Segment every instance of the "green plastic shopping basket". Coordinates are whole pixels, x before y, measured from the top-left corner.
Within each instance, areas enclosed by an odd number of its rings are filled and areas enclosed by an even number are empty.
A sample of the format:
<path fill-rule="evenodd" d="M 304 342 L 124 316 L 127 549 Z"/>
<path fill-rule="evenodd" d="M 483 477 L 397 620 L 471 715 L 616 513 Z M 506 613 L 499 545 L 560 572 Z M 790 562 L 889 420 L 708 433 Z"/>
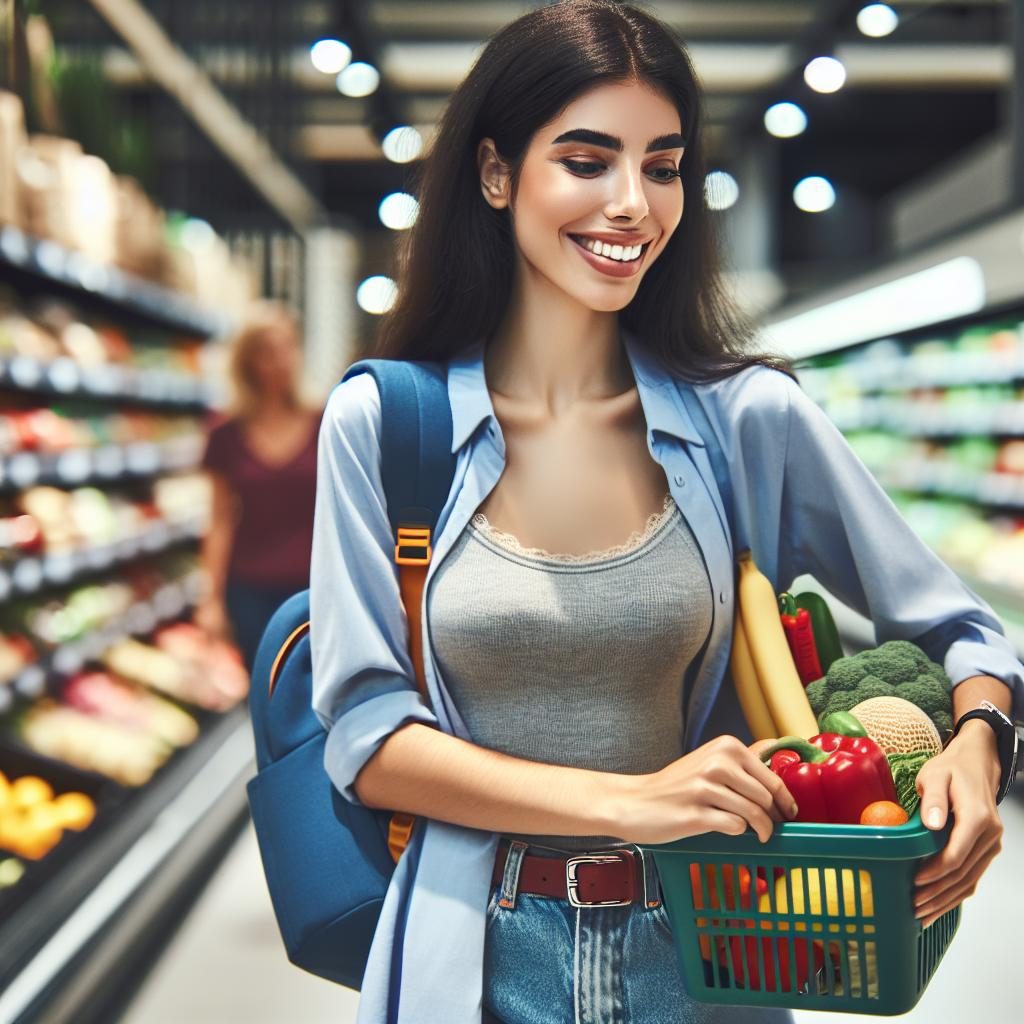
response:
<path fill-rule="evenodd" d="M 762 845 L 752 831 L 738 837 L 709 833 L 667 844 L 643 847 L 654 853 L 681 966 L 690 994 L 702 1002 L 894 1015 L 906 1013 L 917 1003 L 959 926 L 960 908 L 950 911 L 925 930 L 913 915 L 913 877 L 921 861 L 944 847 L 949 831 L 934 833 L 923 826 L 918 812 L 905 825 L 885 828 L 831 824 L 787 823 L 777 826 L 771 839 Z"/>

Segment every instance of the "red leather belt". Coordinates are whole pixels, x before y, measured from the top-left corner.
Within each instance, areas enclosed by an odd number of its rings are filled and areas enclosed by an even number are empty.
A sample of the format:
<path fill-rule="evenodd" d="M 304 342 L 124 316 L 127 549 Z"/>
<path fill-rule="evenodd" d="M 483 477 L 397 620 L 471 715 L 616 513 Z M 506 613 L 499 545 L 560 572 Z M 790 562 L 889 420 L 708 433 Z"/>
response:
<path fill-rule="evenodd" d="M 528 853 L 523 856 L 519 872 L 517 891 L 532 894 L 568 900 L 572 906 L 624 906 L 645 900 L 642 859 L 631 850 L 623 848 L 604 852 L 559 856 L 544 856 Z M 492 878 L 492 885 L 501 885 L 510 847 L 503 842 L 499 847 Z M 647 905 L 653 907 L 660 904 L 659 893 L 651 893 Z"/>

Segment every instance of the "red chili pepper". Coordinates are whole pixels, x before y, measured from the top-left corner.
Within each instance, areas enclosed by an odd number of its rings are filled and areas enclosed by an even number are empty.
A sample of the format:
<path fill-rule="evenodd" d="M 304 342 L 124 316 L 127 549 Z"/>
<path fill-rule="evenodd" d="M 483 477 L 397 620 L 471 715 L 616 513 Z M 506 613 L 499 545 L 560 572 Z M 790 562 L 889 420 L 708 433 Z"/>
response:
<path fill-rule="evenodd" d="M 780 595 L 781 621 L 800 679 L 804 686 L 824 676 L 816 645 L 811 617 L 808 610 L 797 607 L 794 596 L 787 592 Z"/>
<path fill-rule="evenodd" d="M 797 821 L 859 824 L 861 812 L 868 804 L 880 800 L 894 800 L 895 790 L 887 760 L 875 743 L 866 737 L 847 737 L 836 734 L 820 734 L 810 742 L 798 737 L 784 737 L 760 755 L 784 782 L 798 805 Z M 772 762 L 774 755 L 785 750 L 795 751 L 802 758 L 799 763 L 784 763 L 776 770 Z"/>

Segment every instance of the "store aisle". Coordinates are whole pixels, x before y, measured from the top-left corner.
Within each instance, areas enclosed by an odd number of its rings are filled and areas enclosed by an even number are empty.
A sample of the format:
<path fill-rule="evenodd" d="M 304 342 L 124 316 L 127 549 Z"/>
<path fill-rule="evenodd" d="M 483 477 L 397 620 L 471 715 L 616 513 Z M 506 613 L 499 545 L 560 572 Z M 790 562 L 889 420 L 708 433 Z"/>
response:
<path fill-rule="evenodd" d="M 121 1024 L 349 1024 L 355 1019 L 356 994 L 317 979 L 291 966 L 285 959 L 267 895 L 252 827 L 244 832 Z M 1019 867 L 1024 850 L 1024 785 L 1020 785 L 1002 807 L 1006 832 L 1003 852 L 991 867 L 978 894 L 966 904 L 962 926 L 947 957 L 916 1009 L 898 1020 L 911 1024 L 938 1024 L 975 1019 L 990 1024 L 1014 1024 L 1022 1019 L 1020 991 L 1004 982 L 1002 972 L 1015 939 L 1015 923 L 1024 919 L 1024 894 Z M 815 1012 L 796 1013 L 798 1024 L 843 1024 L 894 1019 Z"/>
<path fill-rule="evenodd" d="M 173 943 L 124 1016 L 122 1024 L 300 1024 L 348 1024 L 355 1019 L 356 994 L 298 970 L 286 960 L 267 892 L 254 831 L 249 825 L 218 870 L 205 893 L 175 937 Z"/>

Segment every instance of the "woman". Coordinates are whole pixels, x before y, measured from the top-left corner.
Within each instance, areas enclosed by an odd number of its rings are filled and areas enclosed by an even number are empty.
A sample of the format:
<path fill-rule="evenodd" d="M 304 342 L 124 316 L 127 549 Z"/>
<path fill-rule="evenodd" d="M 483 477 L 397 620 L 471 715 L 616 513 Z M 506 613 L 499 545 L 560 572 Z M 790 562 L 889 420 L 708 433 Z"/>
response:
<path fill-rule="evenodd" d="M 291 594 L 308 586 L 316 480 L 316 442 L 321 414 L 305 406 L 300 394 L 301 351 L 299 329 L 293 315 L 282 304 L 266 302 L 254 306 L 234 341 L 230 357 L 230 372 L 235 394 L 232 414 L 211 430 L 202 466 L 211 474 L 213 499 L 210 528 L 203 542 L 201 559 L 209 587 L 195 614 L 195 621 L 212 636 L 232 634 L 250 670 L 263 629 L 276 607 Z"/>
<path fill-rule="evenodd" d="M 569 855 L 714 832 L 769 834 L 793 813 L 793 797 L 752 751 L 727 672 L 732 632 L 735 564 L 704 442 L 679 400 L 676 379 L 691 379 L 730 463 L 738 532 L 778 591 L 806 571 L 874 620 L 881 640 L 918 638 L 951 674 L 957 714 L 987 697 L 1004 708 L 1024 689 L 1023 671 L 991 610 L 918 540 L 833 426 L 776 359 L 748 354 L 749 335 L 721 298 L 704 206 L 699 92 L 688 59 L 667 28 L 639 9 L 600 0 L 578 0 L 531 11 L 495 36 L 451 99 L 420 183 L 420 214 L 408 243 L 396 305 L 381 328 L 383 355 L 446 362 L 458 459 L 454 487 L 439 522 L 423 601 L 428 708 L 415 691 L 380 479 L 380 405 L 372 379 L 362 374 L 336 389 L 322 427 L 311 590 L 314 705 L 329 733 L 324 767 L 346 799 L 421 815 L 389 890 L 364 979 L 359 1022 L 572 1022 L 780 1021 L 789 1013 L 699 1005 L 684 991 L 651 866 L 630 846 L 633 896 L 626 907 L 580 908 L 543 892 L 539 877 L 564 878 Z M 998 848 L 1000 825 L 994 804 L 995 748 L 986 723 L 974 722 L 924 771 L 926 821 L 938 828 L 952 804 L 957 820 L 947 850 L 921 873 L 920 913 L 926 923 L 965 898 Z"/>

